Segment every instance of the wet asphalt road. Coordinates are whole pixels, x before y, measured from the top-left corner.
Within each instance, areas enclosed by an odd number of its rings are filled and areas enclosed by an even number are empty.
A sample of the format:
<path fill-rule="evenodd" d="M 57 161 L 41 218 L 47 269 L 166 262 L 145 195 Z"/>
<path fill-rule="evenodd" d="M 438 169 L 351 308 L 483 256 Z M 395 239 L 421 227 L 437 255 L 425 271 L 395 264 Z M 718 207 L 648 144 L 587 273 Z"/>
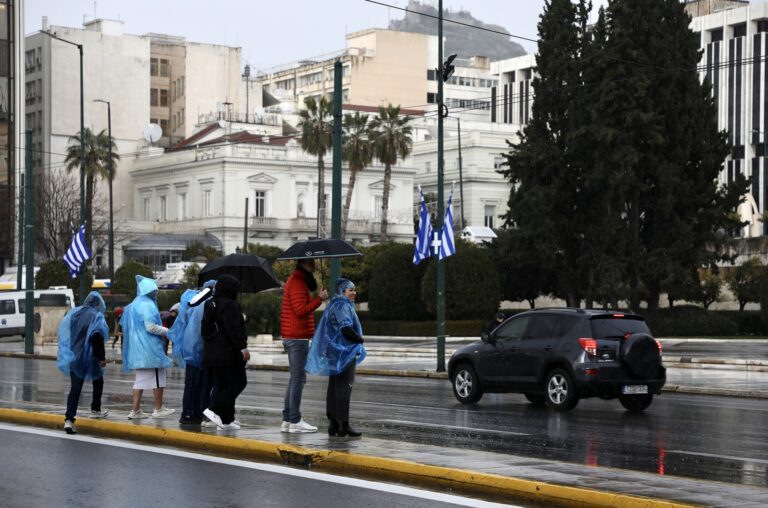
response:
<path fill-rule="evenodd" d="M 359 508 L 364 506 L 430 508 L 464 505 L 463 499 L 372 482 L 295 470 L 278 466 L 262 466 L 241 461 L 214 459 L 201 455 L 154 449 L 129 444 L 130 448 L 115 446 L 123 443 L 110 440 L 72 438 L 59 432 L 34 430 L 21 432 L 0 427 L 0 440 L 3 444 L 3 455 L 14 459 L 0 461 L 0 506 L 132 507 L 174 506 L 179 507 L 207 506 L 234 507 L 254 506 L 282 508 L 320 506 Z M 482 502 L 466 501 L 476 506 L 484 506 Z"/>
<path fill-rule="evenodd" d="M 443 446 L 449 448 L 492 451 L 536 458 L 765 487 L 768 483 L 768 441 L 765 437 L 768 405 L 765 400 L 674 394 L 659 395 L 645 414 L 628 415 L 617 401 L 582 400 L 574 411 L 563 414 L 529 406 L 522 395 L 508 394 L 487 395 L 476 405 L 464 406 L 455 401 L 448 381 L 394 377 L 358 376 L 353 393 L 352 422 L 367 435 L 379 438 Z M 69 383 L 56 369 L 55 362 L 0 358 L 0 406 L 12 401 L 26 401 L 63 406 Z M 279 426 L 286 372 L 249 371 L 249 385 L 238 401 L 238 418 L 246 424 L 262 426 Z M 106 376 L 104 406 L 118 410 L 128 410 L 133 376 L 120 373 L 115 365 L 110 365 Z M 302 408 L 304 419 L 319 425 L 324 424 L 326 379 L 309 377 Z M 166 404 L 179 408 L 183 384 L 183 370 L 173 369 L 169 372 Z M 81 401 L 81 412 L 90 401 L 90 391 L 87 387 Z M 145 396 L 145 409 L 150 406 L 150 398 Z"/>

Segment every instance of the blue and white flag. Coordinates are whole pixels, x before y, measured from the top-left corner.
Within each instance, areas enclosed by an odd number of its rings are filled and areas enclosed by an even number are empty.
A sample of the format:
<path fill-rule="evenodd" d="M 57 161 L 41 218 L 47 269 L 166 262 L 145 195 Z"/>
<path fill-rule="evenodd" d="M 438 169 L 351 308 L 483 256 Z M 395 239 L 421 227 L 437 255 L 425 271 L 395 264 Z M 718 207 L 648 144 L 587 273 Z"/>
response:
<path fill-rule="evenodd" d="M 83 223 L 74 235 L 72 240 L 72 244 L 63 258 L 69 270 L 71 278 L 76 278 L 79 274 L 81 265 L 91 257 L 91 252 L 86 244 L 85 235 L 85 226 Z"/>
<path fill-rule="evenodd" d="M 430 239 L 432 235 L 432 227 L 429 214 L 426 205 L 423 193 L 420 188 L 420 211 L 418 231 L 416 241 L 415 249 L 413 257 L 413 264 L 417 265 L 422 261 L 431 256 L 430 245 Z"/>
<path fill-rule="evenodd" d="M 453 188 L 448 201 L 443 224 L 440 247 L 439 254 L 439 260 L 442 260 L 456 253 L 453 226 L 452 202 Z"/>

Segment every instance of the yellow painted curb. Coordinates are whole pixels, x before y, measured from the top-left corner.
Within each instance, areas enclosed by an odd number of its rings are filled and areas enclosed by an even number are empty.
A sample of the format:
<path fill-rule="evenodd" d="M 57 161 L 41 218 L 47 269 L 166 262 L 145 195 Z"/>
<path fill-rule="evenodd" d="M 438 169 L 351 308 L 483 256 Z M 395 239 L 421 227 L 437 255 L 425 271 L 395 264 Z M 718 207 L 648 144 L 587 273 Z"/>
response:
<path fill-rule="evenodd" d="M 457 492 L 479 493 L 517 499 L 523 498 L 555 506 L 646 508 L 668 508 L 687 507 L 692 505 L 623 494 L 606 492 L 583 488 L 563 486 L 478 472 L 420 464 L 408 461 L 326 450 L 317 450 L 294 445 L 161 428 L 146 425 L 81 418 L 77 422 L 78 431 L 119 438 L 195 450 L 219 453 L 231 456 L 300 465 L 318 470 L 345 471 L 365 476 L 395 480 L 405 484 L 411 484 L 448 487 Z M 59 429 L 63 429 L 63 420 L 61 415 L 0 408 L 0 420 L 19 424 Z"/>

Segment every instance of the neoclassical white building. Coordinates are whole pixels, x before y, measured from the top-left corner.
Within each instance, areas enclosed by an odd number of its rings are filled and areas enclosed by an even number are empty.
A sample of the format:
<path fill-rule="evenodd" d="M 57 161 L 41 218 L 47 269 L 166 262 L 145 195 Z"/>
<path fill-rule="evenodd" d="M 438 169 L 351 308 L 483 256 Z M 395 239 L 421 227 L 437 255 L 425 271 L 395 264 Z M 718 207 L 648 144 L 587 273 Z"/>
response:
<path fill-rule="evenodd" d="M 317 206 L 318 188 L 317 158 L 304 152 L 294 135 L 283 135 L 277 127 L 258 126 L 260 132 L 239 129 L 244 125 L 213 122 L 168 152 L 158 148 L 146 148 L 133 162 L 130 172 L 133 199 L 132 216 L 120 223 L 121 233 L 126 239 L 120 249 L 124 258 L 140 260 L 159 270 L 165 263 L 180 261 L 187 244 L 196 241 L 219 248 L 227 255 L 243 247 L 246 221 L 246 199 L 248 199 L 248 241 L 286 248 L 298 240 L 318 236 Z M 366 243 L 379 240 L 383 191 L 384 167 L 377 162 L 358 174 L 353 193 L 346 238 Z M 395 240 L 410 241 L 413 235 L 413 194 L 415 169 L 407 165 L 393 166 L 389 210 L 389 237 Z M 332 191 L 332 153 L 325 156 L 325 191 L 329 204 Z M 330 236 L 330 211 L 324 223 L 319 225 L 319 236 Z M 349 172 L 345 164 L 342 177 L 342 204 L 348 188 Z"/>

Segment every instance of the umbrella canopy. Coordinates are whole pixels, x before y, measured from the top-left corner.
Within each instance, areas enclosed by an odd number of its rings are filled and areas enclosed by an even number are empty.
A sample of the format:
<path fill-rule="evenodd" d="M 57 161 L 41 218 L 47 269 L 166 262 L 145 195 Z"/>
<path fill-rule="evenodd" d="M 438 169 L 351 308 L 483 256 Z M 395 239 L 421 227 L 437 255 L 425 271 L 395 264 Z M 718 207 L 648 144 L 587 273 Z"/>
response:
<path fill-rule="evenodd" d="M 336 258 L 358 256 L 362 256 L 362 253 L 345 241 L 337 239 L 315 239 L 296 243 L 290 247 L 276 259 L 283 260 L 315 259 L 322 258 Z"/>
<path fill-rule="evenodd" d="M 259 256 L 251 254 L 232 254 L 215 259 L 206 265 L 200 272 L 198 276 L 198 285 L 202 286 L 205 281 L 214 279 L 224 274 L 232 275 L 240 281 L 242 293 L 254 293 L 273 288 L 277 288 L 282 285 L 274 274 L 267 260 Z"/>

